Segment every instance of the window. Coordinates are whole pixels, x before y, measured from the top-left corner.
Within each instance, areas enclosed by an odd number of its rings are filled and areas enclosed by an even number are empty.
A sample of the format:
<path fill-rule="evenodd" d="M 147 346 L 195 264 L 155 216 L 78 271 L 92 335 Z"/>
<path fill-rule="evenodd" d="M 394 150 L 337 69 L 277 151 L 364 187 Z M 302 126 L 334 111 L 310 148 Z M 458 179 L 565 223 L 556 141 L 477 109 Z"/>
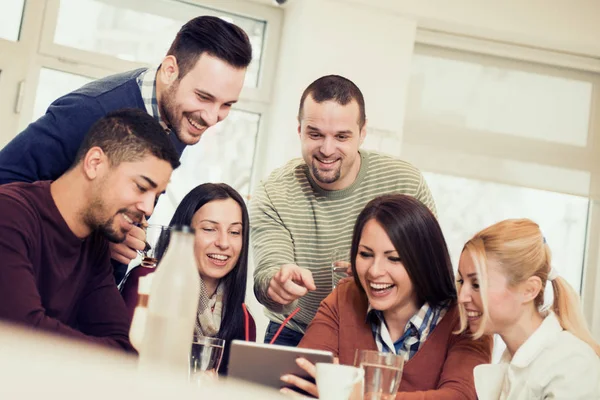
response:
<path fill-rule="evenodd" d="M 92 80 L 91 78 L 47 68 L 41 68 L 35 100 L 32 120 L 35 120 L 43 115 L 51 103 L 58 98 L 79 88 Z"/>
<path fill-rule="evenodd" d="M 250 180 L 253 167 L 256 140 L 259 130 L 260 114 L 236 110 L 232 110 L 229 116 L 222 122 L 206 131 L 198 144 L 186 148 L 181 160 L 182 164 L 173 174 L 166 194 L 162 196 L 151 219 L 152 223 L 168 224 L 177 206 L 188 192 L 198 185 L 206 182 L 227 183 L 235 189 L 248 200 L 250 192 Z"/>
<path fill-rule="evenodd" d="M 592 88 L 591 82 L 467 61 L 463 61 L 428 55 L 416 54 L 413 59 L 408 113 L 412 119 L 424 120 L 431 119 L 437 123 L 466 129 L 476 132 L 487 132 L 517 136 L 578 146 L 586 146 L 588 136 Z"/>
<path fill-rule="evenodd" d="M 434 48 L 417 47 L 418 51 L 414 56 L 409 92 L 405 138 L 402 155 L 424 170 L 432 172 L 425 175 L 434 195 L 443 228 L 456 264 L 461 246 L 476 232 L 498 221 L 509 218 L 530 218 L 540 225 L 553 251 L 556 266 L 575 288 L 581 289 L 589 204 L 588 197 L 595 167 L 589 142 L 592 95 L 595 81 L 588 76 L 567 71 Z"/>
<path fill-rule="evenodd" d="M 445 236 L 454 266 L 458 268 L 458 260 L 464 243 L 480 230 L 499 221 L 511 218 L 529 218 L 539 225 L 552 251 L 552 264 L 567 281 L 577 290 L 581 288 L 589 202 L 587 198 L 540 190 L 433 173 L 423 173 L 436 202 L 439 221 Z"/>
<path fill-rule="evenodd" d="M 236 24 L 246 31 L 252 44 L 254 59 L 248 70 L 245 85 L 252 87 L 258 86 L 263 44 L 266 31 L 266 21 L 254 18 L 250 18 L 181 1 L 162 2 L 170 8 L 151 6 L 140 7 L 140 3 L 127 1 L 122 4 L 98 0 L 61 0 L 54 38 L 56 44 L 96 53 L 113 56 L 123 60 L 148 64 L 157 65 L 167 52 L 172 41 L 183 24 L 193 17 L 200 15 L 214 15 Z"/>
<path fill-rule="evenodd" d="M 500 220 L 511 218 L 529 218 L 539 224 L 553 253 L 553 264 L 572 286 L 582 294 L 585 313 L 592 325 L 600 329 L 600 319 L 595 316 L 600 299 L 595 293 L 600 267 L 600 219 L 597 215 L 600 204 L 599 112 L 592 105 L 598 102 L 600 94 L 600 75 L 585 70 L 585 66 L 564 55 L 533 52 L 530 57 L 526 49 L 480 41 L 444 35 L 439 41 L 444 47 L 437 46 L 438 40 L 433 33 L 416 36 L 433 45 L 416 44 L 408 95 L 401 157 L 414 164 L 423 171 L 437 205 L 440 223 L 446 237 L 455 267 L 463 244 L 476 232 Z M 569 69 L 558 65 L 576 66 Z"/>
<path fill-rule="evenodd" d="M 0 14 L 0 39 L 5 39 L 11 41 L 18 41 L 20 35 L 22 18 L 24 9 L 25 0 L 11 0 L 2 2 L 2 11 Z"/>

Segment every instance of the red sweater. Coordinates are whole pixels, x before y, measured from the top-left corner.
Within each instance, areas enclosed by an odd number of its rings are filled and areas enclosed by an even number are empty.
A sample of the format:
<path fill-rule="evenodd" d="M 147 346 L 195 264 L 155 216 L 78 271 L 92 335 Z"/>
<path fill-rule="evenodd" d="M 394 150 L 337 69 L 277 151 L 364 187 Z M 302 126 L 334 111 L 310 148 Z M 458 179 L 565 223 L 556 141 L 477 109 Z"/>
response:
<path fill-rule="evenodd" d="M 491 362 L 492 342 L 491 337 L 485 337 L 479 340 L 473 340 L 465 334 L 457 335 L 451 333 L 459 328 L 458 308 L 454 305 L 448 311 L 417 352 L 409 361 L 405 363 L 397 400 L 436 400 L 477 399 L 473 376 L 473 368 L 478 365 Z M 370 325 L 366 320 L 368 301 L 367 296 L 351 281 L 340 285 L 322 302 L 314 319 L 308 327 L 299 347 L 331 351 L 339 358 L 341 364 L 353 365 L 355 349 L 378 350 Z"/>
<path fill-rule="evenodd" d="M 68 336 L 133 351 L 128 339 L 129 321 L 124 303 L 115 284 L 109 259 L 108 242 L 98 234 L 93 234 L 83 240 L 74 235 L 58 210 L 50 192 L 50 181 L 32 183 L 14 183 L 0 186 L 0 318 Z"/>

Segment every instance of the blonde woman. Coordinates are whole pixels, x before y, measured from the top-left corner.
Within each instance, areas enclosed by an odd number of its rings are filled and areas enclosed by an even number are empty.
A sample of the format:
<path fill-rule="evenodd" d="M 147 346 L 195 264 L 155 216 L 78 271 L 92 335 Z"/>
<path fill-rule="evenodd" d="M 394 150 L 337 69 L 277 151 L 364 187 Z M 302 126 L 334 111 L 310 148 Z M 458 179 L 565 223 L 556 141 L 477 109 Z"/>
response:
<path fill-rule="evenodd" d="M 485 334 L 495 333 L 500 335 L 507 347 L 499 364 L 485 364 L 475 367 L 474 372 L 476 390 L 479 400 L 498 399 L 600 399 L 600 347 L 594 340 L 586 325 L 576 292 L 551 266 L 551 252 L 537 224 L 527 219 L 502 221 L 483 230 L 465 244 L 459 263 L 458 298 L 462 332 L 468 329 L 476 339 Z M 544 288 L 549 281 L 553 287 L 554 300 L 548 311 L 544 309 Z"/>

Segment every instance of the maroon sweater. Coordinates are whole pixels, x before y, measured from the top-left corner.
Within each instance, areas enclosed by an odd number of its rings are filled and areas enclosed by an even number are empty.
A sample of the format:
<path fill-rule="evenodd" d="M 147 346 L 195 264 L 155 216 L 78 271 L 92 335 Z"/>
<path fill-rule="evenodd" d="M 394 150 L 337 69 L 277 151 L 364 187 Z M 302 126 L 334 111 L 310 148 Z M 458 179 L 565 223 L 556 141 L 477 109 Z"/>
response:
<path fill-rule="evenodd" d="M 50 181 L 32 183 L 14 183 L 0 186 L 0 318 L 68 336 L 133 351 L 128 339 L 129 321 L 124 303 L 115 284 L 110 263 L 107 241 L 97 232 L 82 240 L 75 236 L 61 215 L 50 193 Z"/>

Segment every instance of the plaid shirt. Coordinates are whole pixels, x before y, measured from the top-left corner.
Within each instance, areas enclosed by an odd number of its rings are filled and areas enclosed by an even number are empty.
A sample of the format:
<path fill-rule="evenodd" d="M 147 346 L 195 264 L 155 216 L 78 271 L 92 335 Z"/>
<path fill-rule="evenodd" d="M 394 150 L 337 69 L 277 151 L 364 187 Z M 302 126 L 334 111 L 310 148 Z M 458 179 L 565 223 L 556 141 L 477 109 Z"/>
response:
<path fill-rule="evenodd" d="M 161 117 L 159 112 L 156 91 L 156 75 L 159 67 L 157 67 L 148 69 L 140 74 L 136 79 L 146 108 L 147 113 L 155 118 L 165 130 L 168 134 L 172 131 L 170 129 Z"/>
<path fill-rule="evenodd" d="M 371 323 L 372 331 L 379 351 L 386 352 L 393 352 L 394 354 L 403 355 L 406 361 L 410 360 L 416 353 L 446 313 L 448 307 L 444 305 L 435 308 L 430 307 L 428 303 L 424 303 L 417 313 L 408 321 L 401 337 L 395 342 L 392 340 L 381 311 L 372 309 L 370 305 L 367 314 L 367 321 Z"/>

